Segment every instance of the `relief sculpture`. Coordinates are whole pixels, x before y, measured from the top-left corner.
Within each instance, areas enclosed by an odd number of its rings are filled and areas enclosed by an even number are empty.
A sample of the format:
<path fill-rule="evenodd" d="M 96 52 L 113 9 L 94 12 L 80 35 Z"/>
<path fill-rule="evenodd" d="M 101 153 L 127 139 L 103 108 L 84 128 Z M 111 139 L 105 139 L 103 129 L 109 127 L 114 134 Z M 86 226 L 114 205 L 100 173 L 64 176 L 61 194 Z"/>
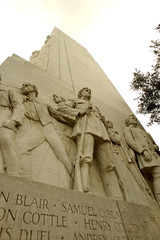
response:
<path fill-rule="evenodd" d="M 12 90 L 4 89 L 1 84 L 2 79 L 0 74 L 0 147 L 2 158 L 1 164 L 0 168 L 2 173 L 6 173 L 6 174 L 14 176 L 18 176 L 18 165 L 20 161 L 20 156 L 17 147 L 15 138 L 17 130 L 20 125 L 22 125 L 22 121 L 24 116 L 24 108 L 22 103 L 22 99 L 19 98 Z"/>
<path fill-rule="evenodd" d="M 57 106 L 56 110 L 63 116 L 63 120 L 59 121 L 57 121 L 58 126 L 57 129 L 58 132 L 61 137 L 64 144 L 67 152 L 69 156 L 72 163 L 75 164 L 75 158 L 77 150 L 75 141 L 73 140 L 71 136 L 72 136 L 73 126 L 75 122 L 76 118 L 77 112 L 76 110 L 72 108 L 73 102 L 69 100 L 66 101 L 63 97 L 57 94 L 53 94 L 53 99 Z"/>
<path fill-rule="evenodd" d="M 123 135 L 118 132 L 113 126 L 112 121 L 106 121 L 100 111 L 91 101 L 91 90 L 86 87 L 81 89 L 78 93 L 78 98 L 65 100 L 62 96 L 55 94 L 52 97 L 56 105 L 56 109 L 53 105 L 45 103 L 38 97 L 38 88 L 30 83 L 26 82 L 22 86 L 20 95 L 11 90 L 7 90 L 1 83 L 0 88 L 0 172 L 10 175 L 28 179 L 35 180 L 33 172 L 33 162 L 37 163 L 38 168 L 42 167 L 41 174 L 43 172 L 44 156 L 49 149 L 50 153 L 49 155 L 50 165 L 45 164 L 55 169 L 56 177 L 51 173 L 51 178 L 55 177 L 67 183 L 63 184 L 52 183 L 53 185 L 71 188 L 85 193 L 92 194 L 100 193 L 100 195 L 131 202 L 149 205 L 160 204 L 160 159 L 158 146 L 154 142 L 150 135 L 143 130 L 139 128 L 136 118 L 132 115 L 127 118 Z M 57 170 L 57 166 L 58 162 L 64 167 Z M 53 162 L 52 155 L 56 156 Z M 152 184 L 149 182 L 152 176 Z M 99 185 L 102 191 L 97 189 Z M 42 158 L 41 164 L 39 159 Z M 40 171 L 35 168 L 37 172 Z"/>
<path fill-rule="evenodd" d="M 153 202 L 156 199 L 153 197 L 149 188 L 139 169 L 135 160 L 135 156 L 134 154 L 128 147 L 123 136 L 115 129 L 112 122 L 110 121 L 106 121 L 105 124 L 109 134 L 109 136 L 111 140 L 111 148 L 113 152 L 114 156 L 114 161 L 119 180 L 121 183 L 121 189 L 123 193 L 124 199 L 124 200 L 141 204 L 147 203 L 146 204 Z"/>
<path fill-rule="evenodd" d="M 103 117 L 100 112 L 98 108 L 94 106 L 92 102 L 90 101 L 91 97 L 91 90 L 87 88 L 84 88 L 79 91 L 78 95 L 78 99 L 75 98 L 73 108 L 77 110 L 77 115 L 72 134 L 73 139 L 76 139 L 77 145 L 77 154 L 75 166 L 75 179 L 74 186 L 76 190 L 82 191 L 86 193 L 91 193 L 90 178 L 90 167 L 93 162 L 93 154 L 98 163 L 100 170 L 103 184 L 107 196 L 119 199 L 122 199 L 122 196 L 118 182 L 115 172 L 115 168 L 112 159 L 113 158 L 110 146 L 110 140 L 107 132 L 104 125 L 103 121 Z"/>
<path fill-rule="evenodd" d="M 158 204 L 160 207 L 160 157 L 158 154 L 158 147 L 154 142 L 154 141 L 150 135 L 150 134 L 141 129 L 138 125 L 138 121 L 134 115 L 130 115 L 126 120 L 126 127 L 124 131 L 124 134 L 126 142 L 131 149 L 135 152 L 137 160 L 138 165 L 145 178 L 148 179 L 148 176 L 152 177 L 153 189 L 154 194 L 156 198 Z"/>
<path fill-rule="evenodd" d="M 57 119 L 61 118 L 60 114 L 54 109 L 49 105 L 45 104 L 38 99 L 38 91 L 36 86 L 29 83 L 24 83 L 22 86 L 22 93 L 24 97 L 24 102 L 23 102 L 25 109 L 25 117 L 30 123 L 29 128 L 24 129 L 23 133 L 19 140 L 19 147 L 21 154 L 22 161 L 21 162 L 21 173 L 22 177 L 27 178 L 31 178 L 31 171 L 32 173 L 31 165 L 31 161 L 30 154 L 31 150 L 32 150 L 40 145 L 45 141 L 47 142 L 59 161 L 61 161 L 66 169 L 69 175 L 71 175 L 73 167 L 65 148 L 63 143 L 56 131 L 52 123 L 52 117 Z"/>

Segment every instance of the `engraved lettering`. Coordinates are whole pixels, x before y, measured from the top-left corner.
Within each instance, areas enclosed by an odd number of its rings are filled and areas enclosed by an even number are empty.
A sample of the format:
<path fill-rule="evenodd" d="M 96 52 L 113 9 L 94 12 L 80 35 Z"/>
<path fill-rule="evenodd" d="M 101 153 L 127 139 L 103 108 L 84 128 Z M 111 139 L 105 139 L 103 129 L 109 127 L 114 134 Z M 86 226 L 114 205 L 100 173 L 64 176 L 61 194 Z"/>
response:
<path fill-rule="evenodd" d="M 1 226 L 0 231 L 0 239 L 3 231 L 3 228 Z"/>
<path fill-rule="evenodd" d="M 9 209 L 8 208 L 6 219 L 7 222 L 10 216 L 12 220 L 15 221 L 16 219 L 17 211 L 16 209 L 13 216 L 13 214 L 11 210 Z"/>
<path fill-rule="evenodd" d="M 44 236 L 46 240 L 46 237 L 47 231 L 40 231 L 40 238 L 41 240 L 44 239 Z"/>
<path fill-rule="evenodd" d="M 31 203 L 30 206 L 31 207 L 35 205 L 38 209 L 39 208 L 36 198 L 34 198 Z"/>
<path fill-rule="evenodd" d="M 119 232 L 121 231 L 122 233 L 124 231 L 123 226 L 123 224 L 121 223 L 115 222 L 114 225 L 116 230 Z"/>
<path fill-rule="evenodd" d="M 109 219 L 113 218 L 111 219 L 115 220 L 118 219 L 116 220 L 120 219 L 120 215 L 119 212 L 115 211 L 117 212 L 113 212 L 112 210 L 105 209 L 107 210 L 99 209 L 99 213 L 101 217 L 111 218 Z"/>
<path fill-rule="evenodd" d="M 50 213 L 50 215 L 42 213 L 41 214 L 37 212 L 32 213 L 28 211 L 24 213 L 22 218 L 24 223 L 26 224 L 30 224 L 31 223 L 35 225 L 41 224 L 49 226 L 60 227 L 67 227 L 67 220 L 66 216 L 51 215 Z"/>
<path fill-rule="evenodd" d="M 38 231 L 31 230 L 21 229 L 20 231 L 19 240 L 51 240 L 51 238 L 50 231 L 40 230 L 36 230 Z"/>
<path fill-rule="evenodd" d="M 42 224 L 45 225 L 46 223 L 46 217 L 49 215 L 47 214 L 41 214 L 43 221 L 42 219 Z"/>
<path fill-rule="evenodd" d="M 86 220 L 87 219 L 84 219 L 85 229 L 91 229 L 91 223 L 90 219 Z"/>
<path fill-rule="evenodd" d="M 38 199 L 34 197 L 35 198 L 30 199 L 26 196 L 23 197 L 22 195 L 18 194 L 17 193 L 16 200 L 16 205 L 21 205 L 27 207 L 36 207 L 37 209 L 41 208 L 39 209 L 47 209 L 49 210 L 48 204 L 48 200 L 46 199 Z"/>
<path fill-rule="evenodd" d="M 100 216 L 103 217 L 105 216 L 104 211 L 103 209 L 99 209 Z"/>
<path fill-rule="evenodd" d="M 93 216 L 97 216 L 97 214 L 94 208 L 92 207 L 85 206 L 79 205 L 77 205 L 73 204 L 73 205 L 65 203 L 64 201 L 62 204 L 62 211 L 67 213 L 71 212 L 70 213 L 76 214 L 75 213 L 84 215 Z"/>
<path fill-rule="evenodd" d="M 6 213 L 6 210 L 3 208 L 0 208 L 0 220 L 1 222 L 4 218 Z"/>
<path fill-rule="evenodd" d="M 1 239 L 4 240 L 2 239 L 11 240 L 11 234 L 12 228 L 9 227 L 5 229 L 3 228 L 0 229 L 0 239 Z M 7 235 L 7 239 L 6 237 Z"/>
<path fill-rule="evenodd" d="M 26 240 L 28 239 L 28 234 L 27 230 L 23 229 L 21 229 L 20 232 L 19 240 L 23 240 L 21 239 Z"/>
<path fill-rule="evenodd" d="M 3 199 L 4 199 L 6 203 L 8 202 L 10 193 L 9 192 L 6 196 L 4 193 L 5 192 L 0 192 L 0 200 Z"/>
<path fill-rule="evenodd" d="M 23 205 L 27 207 L 30 205 L 28 203 L 27 205 L 27 200 L 25 195 L 24 200 L 24 204 Z"/>
<path fill-rule="evenodd" d="M 16 205 L 22 205 L 22 195 L 19 195 L 18 193 L 16 200 Z"/>
<path fill-rule="evenodd" d="M 60 217 L 59 217 L 56 215 L 49 215 L 51 222 L 50 221 L 51 226 L 63 227 L 67 227 L 66 218 L 67 217 L 63 216 L 61 218 L 61 225 L 60 223 L 60 219 L 59 221 Z"/>
<path fill-rule="evenodd" d="M 108 221 L 104 221 L 98 220 L 100 221 L 96 220 L 88 219 L 84 219 L 84 223 L 85 229 L 94 230 L 100 230 L 98 229 L 104 230 L 111 231 L 111 225 Z"/>
<path fill-rule="evenodd" d="M 78 233 L 77 235 L 75 232 L 72 240 L 110 240 L 111 238 L 109 236 L 100 234 L 84 234 Z"/>
<path fill-rule="evenodd" d="M 39 212 L 35 212 L 32 216 L 32 223 L 36 225 L 39 223 L 40 219 L 40 214 L 37 213 Z"/>
<path fill-rule="evenodd" d="M 136 224 L 129 224 L 128 227 L 128 232 L 136 232 L 140 230 L 139 226 Z"/>
<path fill-rule="evenodd" d="M 11 220 L 15 221 L 16 219 L 17 210 L 14 211 L 14 213 L 9 209 L 5 210 L 7 209 L 1 208 L 0 209 L 0 221 L 4 220 L 4 218 L 6 222 L 7 221 L 11 219 Z"/>
<path fill-rule="evenodd" d="M 23 215 L 23 219 L 24 223 L 29 224 L 31 221 L 29 216 L 31 215 L 31 212 L 25 212 Z M 26 219 L 29 217 L 29 220 Z"/>
<path fill-rule="evenodd" d="M 11 238 L 11 232 L 12 228 L 8 227 L 6 230 L 6 234 L 7 234 L 9 238 L 8 239 L 10 240 Z"/>

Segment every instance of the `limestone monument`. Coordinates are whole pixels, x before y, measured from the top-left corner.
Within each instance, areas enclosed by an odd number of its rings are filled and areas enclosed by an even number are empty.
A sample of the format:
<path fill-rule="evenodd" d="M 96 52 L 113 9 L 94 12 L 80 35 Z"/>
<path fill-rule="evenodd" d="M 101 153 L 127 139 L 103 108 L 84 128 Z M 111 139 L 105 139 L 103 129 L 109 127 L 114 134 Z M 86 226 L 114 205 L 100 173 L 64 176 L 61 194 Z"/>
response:
<path fill-rule="evenodd" d="M 85 48 L 58 29 L 56 27 L 46 39 L 43 47 L 33 52 L 29 62 L 14 54 L 6 59 L 0 67 L 0 195 L 0 240 L 138 240 L 160 240 L 160 161 L 159 148 L 151 137 L 145 131 L 123 99 L 99 66 Z"/>

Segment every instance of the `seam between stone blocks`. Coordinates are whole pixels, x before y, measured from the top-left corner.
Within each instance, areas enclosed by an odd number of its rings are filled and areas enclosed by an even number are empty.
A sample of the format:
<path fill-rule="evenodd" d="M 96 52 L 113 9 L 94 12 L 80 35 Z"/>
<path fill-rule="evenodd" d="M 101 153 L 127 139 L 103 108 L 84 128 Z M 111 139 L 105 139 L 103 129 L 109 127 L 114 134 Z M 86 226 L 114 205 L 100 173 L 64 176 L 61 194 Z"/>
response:
<path fill-rule="evenodd" d="M 72 75 L 71 70 L 71 66 L 70 65 L 68 53 L 66 44 L 65 39 L 64 40 L 63 38 L 64 42 L 66 53 L 68 64 L 70 76 L 72 84 L 73 92 L 74 94 L 75 92 L 75 88 L 74 87 Z"/>
<path fill-rule="evenodd" d="M 119 206 L 117 199 L 116 201 L 117 207 L 119 211 L 121 218 L 124 229 L 127 239 L 128 240 L 129 240 L 129 239 L 125 226 L 121 212 Z"/>

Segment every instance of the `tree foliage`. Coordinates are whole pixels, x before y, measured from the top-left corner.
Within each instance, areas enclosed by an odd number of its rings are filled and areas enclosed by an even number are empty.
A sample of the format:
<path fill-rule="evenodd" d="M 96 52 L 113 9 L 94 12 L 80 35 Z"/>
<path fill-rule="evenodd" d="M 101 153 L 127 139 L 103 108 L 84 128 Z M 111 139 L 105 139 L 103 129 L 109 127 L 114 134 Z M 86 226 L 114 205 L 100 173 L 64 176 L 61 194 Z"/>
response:
<path fill-rule="evenodd" d="M 151 125 L 155 122 L 159 124 L 160 124 L 160 40 L 157 40 L 153 41 L 152 39 L 150 48 L 151 48 L 154 54 L 155 58 L 155 65 L 152 65 L 151 72 L 147 72 L 146 74 L 143 73 L 139 70 L 135 69 L 135 71 L 133 74 L 134 78 L 130 84 L 131 89 L 137 92 L 139 96 L 135 99 L 138 100 L 138 108 L 137 113 L 145 114 L 149 114 L 150 116 L 150 121 L 147 125 Z M 159 24 L 156 29 L 156 30 L 160 32 L 160 24 Z"/>

